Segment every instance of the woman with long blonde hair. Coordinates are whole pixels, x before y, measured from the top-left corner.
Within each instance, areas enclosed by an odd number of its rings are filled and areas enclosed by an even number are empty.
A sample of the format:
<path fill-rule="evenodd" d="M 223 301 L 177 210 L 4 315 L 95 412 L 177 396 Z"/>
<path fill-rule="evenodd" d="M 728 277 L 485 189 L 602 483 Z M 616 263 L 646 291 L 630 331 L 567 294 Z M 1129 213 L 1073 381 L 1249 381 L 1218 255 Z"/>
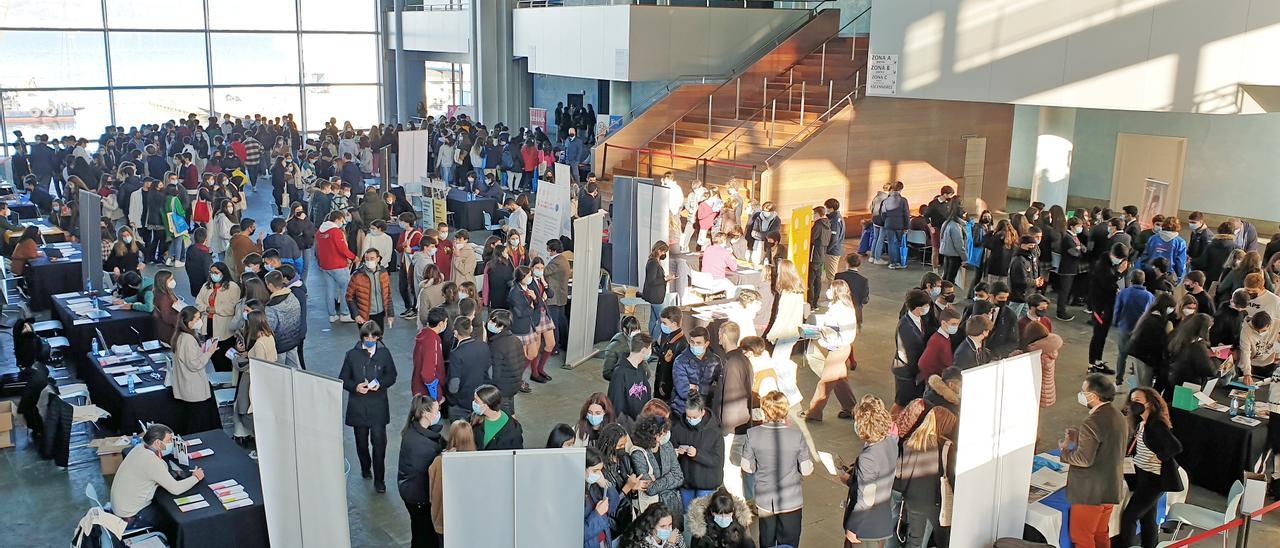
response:
<path fill-rule="evenodd" d="M 794 263 L 789 260 L 778 261 L 777 274 L 774 286 L 777 302 L 776 313 L 764 338 L 774 344 L 772 355 L 777 364 L 775 366 L 780 381 L 780 389 L 785 393 L 793 406 L 799 404 L 802 398 L 796 386 L 796 364 L 791 358 L 791 352 L 799 338 L 800 327 L 808 313 L 806 308 L 804 283 Z"/>

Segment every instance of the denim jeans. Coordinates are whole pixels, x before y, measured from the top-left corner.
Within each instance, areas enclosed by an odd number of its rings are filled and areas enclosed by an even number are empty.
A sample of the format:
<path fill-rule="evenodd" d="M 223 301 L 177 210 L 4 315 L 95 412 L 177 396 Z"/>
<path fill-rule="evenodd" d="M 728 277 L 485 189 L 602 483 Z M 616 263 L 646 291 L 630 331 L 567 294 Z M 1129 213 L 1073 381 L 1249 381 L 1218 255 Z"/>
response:
<path fill-rule="evenodd" d="M 886 251 L 886 244 L 885 239 L 887 236 L 882 226 L 872 225 L 870 257 L 873 260 L 878 260 L 883 256 Z"/>
<path fill-rule="evenodd" d="M 902 249 L 902 239 L 904 234 L 902 230 L 886 229 L 882 231 L 887 234 L 887 240 L 889 248 L 890 264 L 905 265 Z"/>
<path fill-rule="evenodd" d="M 1117 350 L 1116 374 L 1118 379 L 1122 379 L 1127 375 L 1126 366 L 1128 354 L 1127 352 L 1131 331 L 1123 329 L 1116 328 L 1114 334 Z"/>
<path fill-rule="evenodd" d="M 649 324 L 649 332 L 651 337 L 656 341 L 660 335 L 660 314 L 663 308 L 664 308 L 662 304 L 650 304 L 651 310 L 651 316 Z"/>
<path fill-rule="evenodd" d="M 691 501 L 697 498 L 700 498 L 712 494 L 715 490 L 692 489 L 682 488 L 679 490 L 682 499 L 683 505 L 682 507 L 687 510 Z"/>
<path fill-rule="evenodd" d="M 187 238 L 184 236 L 178 236 L 169 242 L 169 258 L 180 261 L 184 260 Z"/>
<path fill-rule="evenodd" d="M 345 293 L 351 275 L 350 271 L 345 268 L 339 268 L 335 269 L 320 269 L 322 276 L 323 291 L 322 293 L 325 300 L 325 308 L 329 316 L 339 315 L 347 312 L 338 308 L 335 303 L 341 301 L 345 301 Z"/>

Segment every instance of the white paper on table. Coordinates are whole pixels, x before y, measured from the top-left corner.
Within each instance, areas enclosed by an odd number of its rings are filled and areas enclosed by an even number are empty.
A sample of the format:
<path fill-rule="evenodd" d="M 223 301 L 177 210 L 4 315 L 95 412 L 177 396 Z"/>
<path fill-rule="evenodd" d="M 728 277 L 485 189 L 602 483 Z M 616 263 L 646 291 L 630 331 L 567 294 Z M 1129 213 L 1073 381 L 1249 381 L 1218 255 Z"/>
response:
<path fill-rule="evenodd" d="M 837 476 L 838 474 L 834 461 L 833 455 L 831 453 L 823 451 L 819 451 L 818 454 L 821 462 L 830 475 Z"/>
<path fill-rule="evenodd" d="M 126 373 L 131 373 L 137 371 L 137 368 L 131 365 L 119 365 L 121 366 L 106 367 L 102 370 L 106 373 L 110 375 L 118 375 Z"/>
<path fill-rule="evenodd" d="M 140 394 L 153 392 L 163 390 L 166 388 L 162 383 L 157 385 L 141 388 L 137 388 L 135 391 L 136 394 Z"/>
<path fill-rule="evenodd" d="M 1212 394 L 1212 393 L 1218 382 L 1219 378 L 1214 378 L 1206 382 L 1201 392 L 1205 394 Z"/>
<path fill-rule="evenodd" d="M 133 353 L 131 346 L 127 345 L 112 345 L 110 348 L 112 354 L 121 355 L 127 355 Z"/>
<path fill-rule="evenodd" d="M 68 299 L 72 297 L 78 296 L 81 294 L 78 292 L 68 292 L 62 293 L 52 295 L 53 298 L 60 299 Z"/>
<path fill-rule="evenodd" d="M 1201 406 L 1210 407 L 1217 402 L 1203 392 L 1195 392 L 1193 394 L 1196 399 Z"/>
<path fill-rule="evenodd" d="M 1189 382 L 1183 382 L 1182 386 L 1189 389 L 1194 392 L 1199 392 L 1202 387 L 1201 385 Z"/>
<path fill-rule="evenodd" d="M 179 510 L 185 513 L 186 512 L 198 509 L 205 508 L 209 507 L 209 503 L 205 501 L 200 501 L 202 502 L 198 502 L 183 506 L 178 506 Z"/>
<path fill-rule="evenodd" d="M 1031 478 L 1031 485 L 1037 487 L 1044 489 L 1051 493 L 1059 490 L 1066 486 L 1067 480 L 1067 474 L 1061 472 L 1057 472 L 1047 467 L 1044 467 L 1032 473 Z"/>
<path fill-rule="evenodd" d="M 141 343 L 141 347 L 143 351 L 150 351 L 155 350 L 160 348 L 160 342 L 157 340 L 149 340 Z"/>
<path fill-rule="evenodd" d="M 73 321 L 73 325 L 83 325 L 90 324 L 94 323 L 94 319 L 85 318 L 81 319 L 77 319 Z"/>

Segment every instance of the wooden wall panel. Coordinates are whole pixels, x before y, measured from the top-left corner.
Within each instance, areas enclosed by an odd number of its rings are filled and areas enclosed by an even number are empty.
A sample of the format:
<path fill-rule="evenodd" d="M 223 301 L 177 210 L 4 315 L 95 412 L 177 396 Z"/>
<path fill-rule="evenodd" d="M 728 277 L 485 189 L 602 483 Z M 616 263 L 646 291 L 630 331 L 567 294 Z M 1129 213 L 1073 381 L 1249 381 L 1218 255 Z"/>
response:
<path fill-rule="evenodd" d="M 987 141 L 981 197 L 993 208 L 1004 208 L 1012 121 L 1012 106 L 1001 104 L 867 97 L 835 116 L 831 122 L 790 157 L 772 170 L 766 194 L 784 213 L 798 207 L 819 204 L 830 196 L 840 199 L 850 213 L 865 210 L 873 196 L 886 183 L 899 180 L 904 182 L 904 193 L 914 208 L 932 198 L 945 183 L 961 189 L 965 170 L 966 137 L 985 137 Z"/>

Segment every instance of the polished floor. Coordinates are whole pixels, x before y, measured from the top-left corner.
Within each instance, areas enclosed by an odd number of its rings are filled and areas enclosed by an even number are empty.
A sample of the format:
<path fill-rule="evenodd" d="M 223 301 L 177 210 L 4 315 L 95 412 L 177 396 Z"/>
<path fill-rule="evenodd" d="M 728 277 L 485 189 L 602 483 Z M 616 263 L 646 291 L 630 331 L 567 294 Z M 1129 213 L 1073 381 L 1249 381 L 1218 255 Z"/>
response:
<path fill-rule="evenodd" d="M 21 433 L 16 447 L 0 450 L 0 547 L 56 546 L 68 541 L 75 525 L 89 504 L 83 496 L 85 483 L 95 483 L 100 494 L 108 491 L 92 456 L 89 463 L 64 470 L 38 458 Z M 891 271 L 871 265 L 863 269 L 871 282 L 872 299 L 865 312 L 866 321 L 855 347 L 860 367 L 849 378 L 857 396 L 869 393 L 888 398 L 893 394 L 888 365 L 893 349 L 893 330 L 904 291 L 918 282 L 924 268 L 915 263 L 908 271 Z M 519 418 L 524 425 L 526 447 L 542 447 L 553 424 L 573 422 L 586 395 L 606 388 L 595 359 L 572 371 L 559 368 L 558 358 L 549 369 L 554 381 L 545 385 L 534 385 L 534 393 L 518 397 Z M 348 476 L 348 499 L 352 545 L 372 547 L 408 546 L 410 539 L 408 515 L 393 488 L 388 494 L 375 494 L 372 484 L 355 473 Z M 1088 332 L 1081 313 L 1074 322 L 1056 322 L 1055 331 L 1066 339 L 1057 368 L 1058 404 L 1041 412 L 1041 450 L 1049 449 L 1066 426 L 1081 421 L 1085 410 L 1074 403 L 1080 380 L 1084 377 Z M 820 469 L 805 481 L 803 547 L 840 547 L 842 538 L 841 507 L 847 489 Z M 323 315 L 315 312 L 321 308 L 317 286 L 312 284 L 307 352 L 309 370 L 336 376 L 342 355 L 358 340 L 354 324 L 329 324 Z M 836 453 L 851 463 L 859 448 L 850 421 L 837 419 L 832 409 L 825 422 L 809 426 L 819 449 Z M 391 387 L 392 417 L 387 467 L 393 475 L 399 446 L 397 433 L 411 397 L 407 381 Z M 401 379 L 407 379 L 413 338 L 412 322 L 399 322 L 390 330 L 385 340 L 393 347 Z M 1249 546 L 1280 546 L 1280 517 L 1270 517 L 1254 527 Z M 263 227 L 270 218 L 268 189 L 252 193 L 250 213 Z M 1219 509 L 1225 504 L 1222 496 L 1193 487 L 1189 502 Z M 801 389 L 810 395 L 817 378 L 801 367 Z M 348 462 L 356 463 L 350 429 L 345 432 Z M 1114 358 L 1114 346 L 1108 345 L 1108 356 Z M 186 280 L 179 280 L 178 288 L 187 288 Z M 1197 545 L 1212 546 L 1207 540 Z M 177 268 L 178 278 L 186 276 Z"/>

